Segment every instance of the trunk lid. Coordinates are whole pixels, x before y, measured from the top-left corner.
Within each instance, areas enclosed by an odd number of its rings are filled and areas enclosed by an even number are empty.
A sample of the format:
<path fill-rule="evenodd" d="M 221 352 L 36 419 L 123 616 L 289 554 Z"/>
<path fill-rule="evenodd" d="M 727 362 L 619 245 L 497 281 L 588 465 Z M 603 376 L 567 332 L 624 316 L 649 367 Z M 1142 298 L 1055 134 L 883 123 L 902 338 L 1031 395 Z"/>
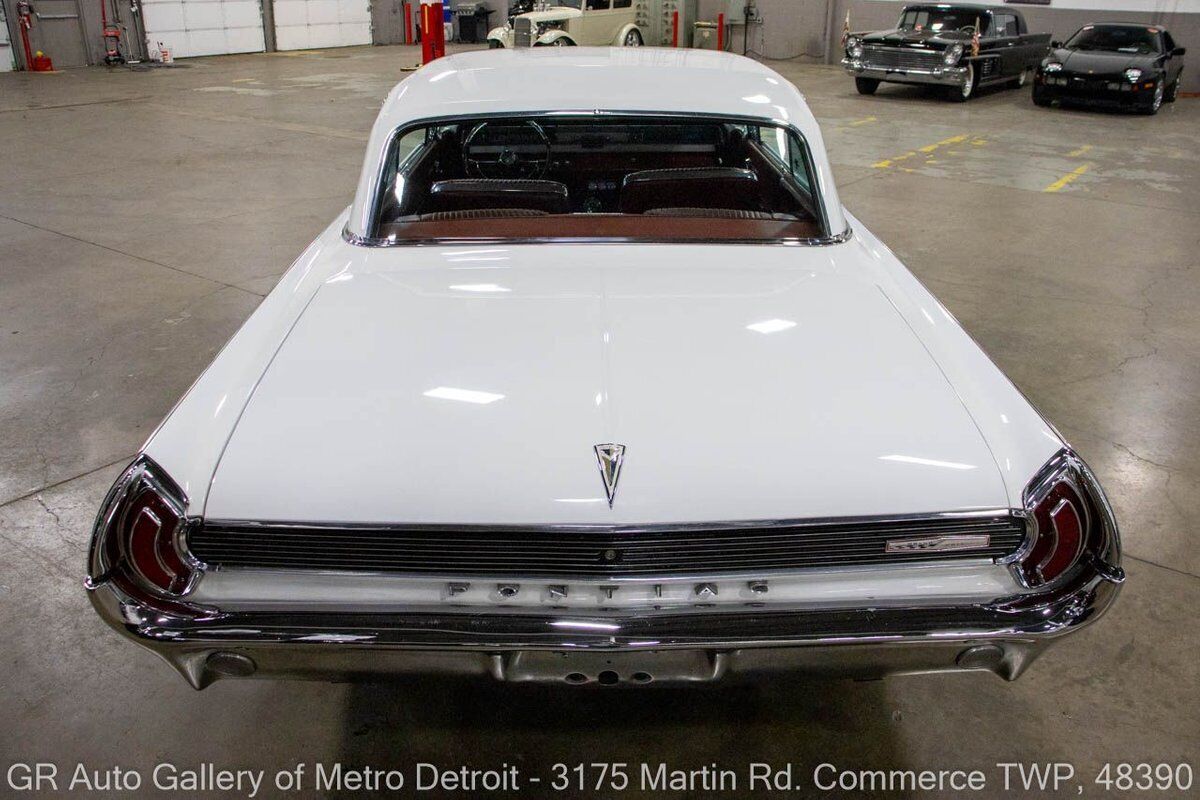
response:
<path fill-rule="evenodd" d="M 267 368 L 232 435 L 217 469 L 205 512 L 212 519 L 269 521 L 524 524 L 713 521 L 940 512 L 1005 506 L 1005 490 L 987 445 L 937 364 L 854 258 L 858 245 L 806 248 L 729 246 L 534 245 L 454 248 L 418 247 L 371 250 L 321 287 Z M 626 445 L 614 505 L 610 510 L 594 446 L 605 442 Z"/>

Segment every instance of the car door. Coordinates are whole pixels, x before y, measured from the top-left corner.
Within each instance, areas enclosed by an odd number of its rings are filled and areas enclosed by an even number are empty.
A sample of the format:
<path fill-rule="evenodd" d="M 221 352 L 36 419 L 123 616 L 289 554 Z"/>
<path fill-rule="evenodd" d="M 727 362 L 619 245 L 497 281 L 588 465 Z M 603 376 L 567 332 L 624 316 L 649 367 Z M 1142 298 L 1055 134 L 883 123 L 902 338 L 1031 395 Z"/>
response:
<path fill-rule="evenodd" d="M 612 8 L 612 0 L 584 0 L 584 13 L 581 19 L 581 40 L 577 40 L 577 44 L 582 45 L 603 46 L 612 44 L 618 31 L 614 25 L 615 14 Z"/>
<path fill-rule="evenodd" d="M 995 38 L 995 45 L 996 51 L 999 56 L 999 74 L 988 76 L 994 79 L 1005 77 L 1013 77 L 1019 74 L 1024 67 L 1024 58 L 1023 49 L 1020 45 L 1020 33 L 1017 17 L 1010 12 L 998 11 L 993 14 L 992 28 Z"/>
<path fill-rule="evenodd" d="M 1173 55 L 1177 45 L 1168 31 L 1163 31 L 1161 35 L 1162 43 L 1166 57 L 1165 68 L 1168 84 L 1178 80 L 1183 68 L 1183 56 Z"/>

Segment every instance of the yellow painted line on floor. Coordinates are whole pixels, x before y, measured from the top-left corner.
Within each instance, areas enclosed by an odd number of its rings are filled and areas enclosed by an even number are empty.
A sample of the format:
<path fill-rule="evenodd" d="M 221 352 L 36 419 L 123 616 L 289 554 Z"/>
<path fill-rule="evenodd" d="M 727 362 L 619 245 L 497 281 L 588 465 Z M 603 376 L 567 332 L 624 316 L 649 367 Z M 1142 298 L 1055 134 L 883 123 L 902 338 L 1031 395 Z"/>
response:
<path fill-rule="evenodd" d="M 959 134 L 939 141 L 929 145 L 923 146 L 914 151 L 910 151 L 900 156 L 882 160 L 873 164 L 873 168 L 885 169 L 899 162 L 915 156 L 919 153 L 930 154 L 944 146 L 956 144 L 969 140 L 969 136 L 965 134 Z"/>
<path fill-rule="evenodd" d="M 1091 163 L 1080 166 L 1063 176 L 1045 188 L 1043 192 L 1057 192 L 1077 179 L 1089 170 Z"/>
<path fill-rule="evenodd" d="M 854 121 L 850 123 L 850 126 L 859 126 L 877 121 L 877 117 L 873 116 L 870 116 L 865 118 Z"/>
<path fill-rule="evenodd" d="M 897 163 L 903 161 L 916 155 L 916 151 L 910 151 L 904 154 L 893 158 L 880 161 L 872 165 L 876 168 L 886 168 L 892 166 Z"/>
<path fill-rule="evenodd" d="M 1084 145 L 1077 149 L 1072 151 L 1067 155 L 1070 157 L 1080 157 L 1088 152 L 1093 149 L 1093 145 L 1088 144 Z"/>
<path fill-rule="evenodd" d="M 976 138 L 971 141 L 971 144 L 977 146 L 982 146 L 987 144 L 987 140 L 982 138 Z"/>
<path fill-rule="evenodd" d="M 233 83 L 256 83 L 259 81 L 255 78 L 238 78 L 231 81 Z"/>

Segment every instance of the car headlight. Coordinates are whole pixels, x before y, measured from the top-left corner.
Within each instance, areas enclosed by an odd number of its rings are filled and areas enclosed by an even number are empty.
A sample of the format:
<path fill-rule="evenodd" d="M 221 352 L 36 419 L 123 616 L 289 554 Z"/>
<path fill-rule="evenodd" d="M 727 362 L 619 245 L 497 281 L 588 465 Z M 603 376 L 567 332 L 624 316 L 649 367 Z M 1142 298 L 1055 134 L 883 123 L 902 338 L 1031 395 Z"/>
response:
<path fill-rule="evenodd" d="M 1136 83 L 1142 78 L 1142 70 L 1135 68 L 1131 68 L 1124 71 L 1124 77 L 1131 83 Z"/>
<path fill-rule="evenodd" d="M 962 44 L 955 44 L 947 50 L 943 58 L 944 62 L 947 66 L 952 66 L 958 62 L 964 51 Z"/>
<path fill-rule="evenodd" d="M 1045 64 L 1043 68 L 1043 72 L 1049 73 L 1058 72 L 1062 70 L 1063 66 L 1060 62 L 1050 62 Z"/>
<path fill-rule="evenodd" d="M 862 40 L 852 37 L 847 41 L 847 53 L 853 58 L 860 58 L 863 54 Z"/>

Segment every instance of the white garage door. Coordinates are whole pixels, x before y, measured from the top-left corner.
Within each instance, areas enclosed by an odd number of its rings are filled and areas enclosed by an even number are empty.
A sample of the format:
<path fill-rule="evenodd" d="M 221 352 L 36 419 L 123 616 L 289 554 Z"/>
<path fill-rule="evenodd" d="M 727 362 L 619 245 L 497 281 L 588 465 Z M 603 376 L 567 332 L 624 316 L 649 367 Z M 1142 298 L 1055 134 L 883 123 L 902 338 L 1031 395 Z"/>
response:
<path fill-rule="evenodd" d="M 0 7 L 0 72 L 11 71 L 14 67 L 14 57 L 13 50 L 9 41 L 9 36 L 5 18 L 5 12 L 2 4 Z"/>
<path fill-rule="evenodd" d="M 160 42 L 171 50 L 174 56 L 181 57 L 263 51 L 265 47 L 261 12 L 258 0 L 143 0 L 145 26 L 150 47 L 155 47 Z"/>
<path fill-rule="evenodd" d="M 291 50 L 371 44 L 369 0 L 275 0 L 273 4 L 277 49 L 282 50 Z"/>

